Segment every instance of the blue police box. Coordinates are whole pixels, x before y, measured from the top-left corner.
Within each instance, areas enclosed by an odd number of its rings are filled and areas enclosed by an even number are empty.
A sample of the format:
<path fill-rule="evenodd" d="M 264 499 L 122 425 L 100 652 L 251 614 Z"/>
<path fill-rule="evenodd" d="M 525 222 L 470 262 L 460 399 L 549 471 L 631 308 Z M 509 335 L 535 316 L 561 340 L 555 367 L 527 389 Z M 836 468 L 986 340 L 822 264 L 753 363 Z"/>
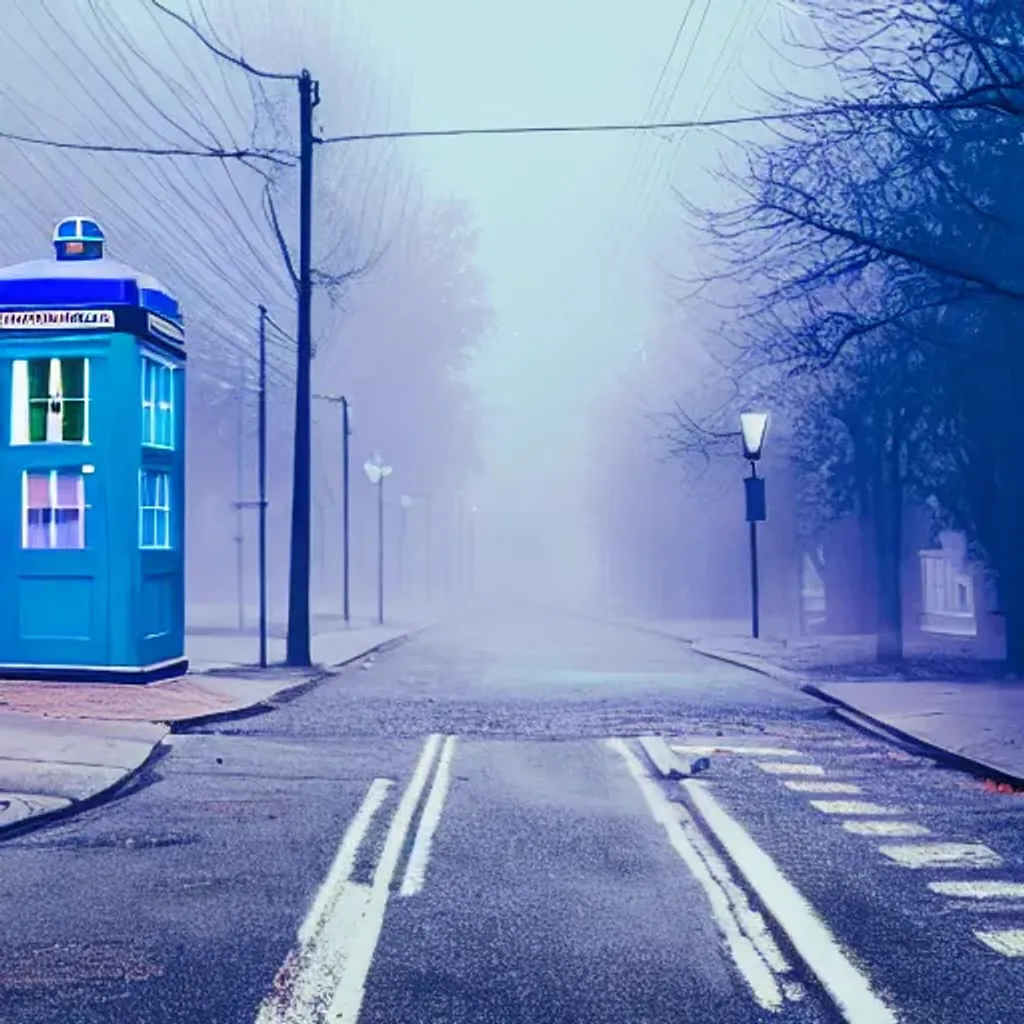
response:
<path fill-rule="evenodd" d="M 0 678 L 145 682 L 185 673 L 184 515 L 185 363 L 183 319 L 177 302 L 160 283 L 106 256 L 104 233 L 91 218 L 64 219 L 53 232 L 55 259 L 31 261 L 0 270 Z"/>

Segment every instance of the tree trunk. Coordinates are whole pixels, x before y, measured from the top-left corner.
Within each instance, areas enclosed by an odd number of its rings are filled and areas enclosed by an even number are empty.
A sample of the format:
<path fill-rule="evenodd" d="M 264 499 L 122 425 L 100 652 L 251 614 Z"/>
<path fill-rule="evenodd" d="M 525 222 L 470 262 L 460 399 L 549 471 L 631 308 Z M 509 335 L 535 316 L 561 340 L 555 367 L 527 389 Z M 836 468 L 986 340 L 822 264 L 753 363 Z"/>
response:
<path fill-rule="evenodd" d="M 903 503 L 902 475 L 900 471 L 901 441 L 898 433 L 894 432 L 891 449 L 881 449 L 876 481 L 875 506 L 876 551 L 878 570 L 878 614 L 876 648 L 876 658 L 883 662 L 899 662 L 904 656 L 902 589 Z"/>
<path fill-rule="evenodd" d="M 1004 571 L 998 582 L 999 606 L 1002 613 L 1005 630 L 1005 648 L 1007 669 L 1016 675 L 1024 675 L 1024 583 L 1022 559 L 1014 557 L 1012 567 L 1007 567 L 1011 571 Z"/>

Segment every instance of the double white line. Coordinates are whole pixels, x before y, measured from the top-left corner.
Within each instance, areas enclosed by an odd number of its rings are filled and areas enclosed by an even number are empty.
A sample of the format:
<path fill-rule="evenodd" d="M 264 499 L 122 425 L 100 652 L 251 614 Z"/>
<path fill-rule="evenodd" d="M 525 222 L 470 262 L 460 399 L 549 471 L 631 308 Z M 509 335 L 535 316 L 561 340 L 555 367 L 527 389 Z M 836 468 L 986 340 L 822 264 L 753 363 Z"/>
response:
<path fill-rule="evenodd" d="M 897 1024 L 896 1014 L 873 989 L 869 978 L 852 962 L 822 918 L 741 825 L 720 806 L 704 781 L 687 779 L 680 783 L 690 795 L 694 808 L 766 910 L 831 999 L 847 1024 Z M 707 894 L 712 912 L 735 963 L 746 980 L 757 1003 L 769 1011 L 780 1012 L 786 999 L 801 999 L 804 992 L 787 977 L 791 970 L 760 912 L 753 909 L 727 865 L 703 835 L 692 815 L 683 807 L 669 799 L 648 776 L 642 764 L 623 739 L 612 739 L 607 742 L 622 758 L 641 791 L 654 818 L 666 829 L 670 842 Z"/>
<path fill-rule="evenodd" d="M 432 734 L 423 746 L 411 779 L 396 808 L 370 885 L 352 881 L 357 854 L 393 783 L 389 779 L 375 778 L 343 837 L 331 867 L 298 934 L 298 942 L 275 977 L 273 989 L 260 1006 L 255 1024 L 356 1024 L 365 994 L 365 984 L 380 936 L 392 884 L 423 792 L 437 763 L 399 891 L 405 897 L 422 890 L 432 842 L 448 790 L 455 737 Z"/>

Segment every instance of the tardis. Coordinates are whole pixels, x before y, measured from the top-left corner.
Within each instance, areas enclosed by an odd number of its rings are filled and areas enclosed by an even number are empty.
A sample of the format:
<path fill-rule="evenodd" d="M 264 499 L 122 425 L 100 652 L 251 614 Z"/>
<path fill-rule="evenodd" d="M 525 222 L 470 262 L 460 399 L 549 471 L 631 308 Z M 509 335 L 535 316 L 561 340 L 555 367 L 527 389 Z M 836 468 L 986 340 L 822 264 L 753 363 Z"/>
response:
<path fill-rule="evenodd" d="M 183 320 L 177 301 L 152 278 L 106 256 L 104 233 L 92 219 L 74 216 L 59 223 L 53 235 L 54 257 L 0 268 L 0 678 L 143 682 L 184 674 L 184 439 L 185 358 Z"/>

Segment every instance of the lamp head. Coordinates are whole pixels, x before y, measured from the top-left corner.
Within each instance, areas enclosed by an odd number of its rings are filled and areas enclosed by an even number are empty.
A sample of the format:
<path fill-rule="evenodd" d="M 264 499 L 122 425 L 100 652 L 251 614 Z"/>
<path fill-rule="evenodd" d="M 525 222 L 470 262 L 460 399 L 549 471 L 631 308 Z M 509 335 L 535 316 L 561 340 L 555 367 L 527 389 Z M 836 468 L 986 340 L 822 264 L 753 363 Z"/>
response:
<path fill-rule="evenodd" d="M 740 421 L 744 455 L 747 460 L 753 462 L 761 458 L 769 417 L 768 412 L 745 412 L 740 415 Z"/>

